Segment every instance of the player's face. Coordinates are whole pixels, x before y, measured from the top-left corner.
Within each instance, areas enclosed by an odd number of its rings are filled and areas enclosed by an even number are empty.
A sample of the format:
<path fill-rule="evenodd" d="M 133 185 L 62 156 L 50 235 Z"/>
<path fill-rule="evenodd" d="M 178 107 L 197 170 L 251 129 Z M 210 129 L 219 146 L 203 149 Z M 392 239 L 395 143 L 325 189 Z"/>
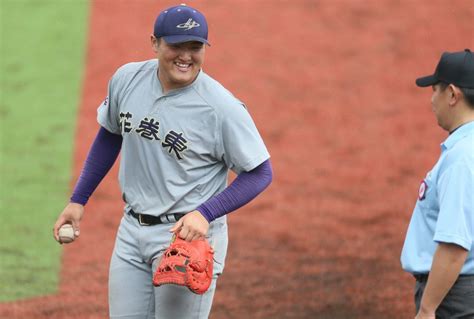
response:
<path fill-rule="evenodd" d="M 195 41 L 176 44 L 168 44 L 162 39 L 157 40 L 153 35 L 152 38 L 152 46 L 156 54 L 159 61 L 159 71 L 158 76 L 165 92 L 171 90 L 180 88 L 191 84 L 197 76 L 204 60 L 205 50 L 205 46 L 203 43 Z"/>
<path fill-rule="evenodd" d="M 433 92 L 431 100 L 432 105 L 432 109 L 437 119 L 439 126 L 446 130 L 450 130 L 449 98 L 449 94 L 450 94 L 448 89 L 443 90 L 440 84 L 432 85 Z"/>

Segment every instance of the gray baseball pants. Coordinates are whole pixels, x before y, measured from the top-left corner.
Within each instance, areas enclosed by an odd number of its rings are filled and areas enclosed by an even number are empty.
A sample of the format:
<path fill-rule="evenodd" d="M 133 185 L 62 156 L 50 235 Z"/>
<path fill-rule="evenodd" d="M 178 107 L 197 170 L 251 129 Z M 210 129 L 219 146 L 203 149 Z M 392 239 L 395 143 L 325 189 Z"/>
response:
<path fill-rule="evenodd" d="M 125 213 L 118 230 L 115 245 L 110 264 L 109 277 L 109 310 L 110 318 L 133 319 L 201 319 L 208 318 L 211 308 L 218 276 L 223 272 L 228 240 L 226 217 L 220 218 L 211 223 L 208 234 L 208 240 L 215 251 L 214 258 L 214 276 L 211 286 L 207 292 L 202 295 L 195 294 L 185 287 L 174 285 L 165 285 L 155 288 L 152 283 L 153 274 L 163 253 L 170 244 L 172 235 L 169 231 L 173 224 L 161 224 L 150 226 L 141 226 L 136 219 Z"/>

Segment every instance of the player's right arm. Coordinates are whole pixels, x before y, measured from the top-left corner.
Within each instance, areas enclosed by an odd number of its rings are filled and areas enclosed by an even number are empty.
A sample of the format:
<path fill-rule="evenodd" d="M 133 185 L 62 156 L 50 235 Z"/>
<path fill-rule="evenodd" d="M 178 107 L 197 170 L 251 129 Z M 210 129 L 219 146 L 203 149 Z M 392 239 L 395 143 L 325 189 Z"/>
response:
<path fill-rule="evenodd" d="M 75 187 L 69 203 L 59 215 L 53 228 L 53 236 L 58 241 L 58 231 L 61 226 L 68 223 L 73 226 L 76 238 L 80 233 L 80 222 L 84 213 L 84 207 L 92 194 L 113 165 L 120 152 L 122 141 L 122 136 L 120 135 L 118 116 L 118 95 L 117 93 L 120 89 L 120 68 L 114 75 L 109 82 L 107 96 L 98 108 L 105 110 L 111 119 L 116 119 L 111 121 L 112 125 L 101 125 L 87 157 L 80 175 Z"/>
<path fill-rule="evenodd" d="M 70 202 L 61 213 L 56 221 L 53 230 L 53 236 L 58 241 L 58 232 L 60 227 L 67 223 L 72 224 L 76 237 L 80 236 L 80 224 L 84 211 L 84 207 L 92 194 L 113 165 L 120 152 L 122 141 L 122 136 L 111 133 L 101 127 L 93 143 L 71 197 Z"/>

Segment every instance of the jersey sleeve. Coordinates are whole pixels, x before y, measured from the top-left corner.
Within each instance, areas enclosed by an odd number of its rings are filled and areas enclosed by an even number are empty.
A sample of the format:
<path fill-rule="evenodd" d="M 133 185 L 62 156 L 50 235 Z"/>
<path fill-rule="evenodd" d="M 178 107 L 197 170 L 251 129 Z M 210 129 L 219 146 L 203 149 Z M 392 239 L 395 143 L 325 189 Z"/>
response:
<path fill-rule="evenodd" d="M 119 109 L 118 84 L 119 80 L 117 71 L 114 75 L 109 82 L 107 95 L 102 103 L 99 105 L 97 113 L 97 119 L 98 123 L 108 131 L 112 133 L 121 135 L 120 123 L 119 118 Z"/>
<path fill-rule="evenodd" d="M 222 153 L 222 157 L 228 168 L 238 174 L 244 171 L 248 172 L 270 158 L 268 151 L 258 131 L 254 122 L 244 104 L 240 103 L 234 103 L 226 108 L 226 111 L 222 119 L 222 126 L 220 131 L 221 135 L 221 142 L 220 149 Z"/>
<path fill-rule="evenodd" d="M 440 209 L 434 239 L 436 242 L 440 242 L 456 244 L 470 251 L 474 238 L 474 191 L 474 168 L 466 162 L 461 162 L 453 165 L 446 169 L 440 177 L 438 184 Z"/>

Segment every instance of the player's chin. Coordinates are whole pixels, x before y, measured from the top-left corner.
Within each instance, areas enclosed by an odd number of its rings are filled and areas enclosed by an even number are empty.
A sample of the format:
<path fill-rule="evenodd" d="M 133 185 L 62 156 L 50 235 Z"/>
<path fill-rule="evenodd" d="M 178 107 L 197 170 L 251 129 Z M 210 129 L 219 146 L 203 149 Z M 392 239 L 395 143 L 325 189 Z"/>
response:
<path fill-rule="evenodd" d="M 195 78 L 197 74 L 197 72 L 180 72 L 174 74 L 174 82 L 177 84 L 184 86 L 190 84 Z"/>

